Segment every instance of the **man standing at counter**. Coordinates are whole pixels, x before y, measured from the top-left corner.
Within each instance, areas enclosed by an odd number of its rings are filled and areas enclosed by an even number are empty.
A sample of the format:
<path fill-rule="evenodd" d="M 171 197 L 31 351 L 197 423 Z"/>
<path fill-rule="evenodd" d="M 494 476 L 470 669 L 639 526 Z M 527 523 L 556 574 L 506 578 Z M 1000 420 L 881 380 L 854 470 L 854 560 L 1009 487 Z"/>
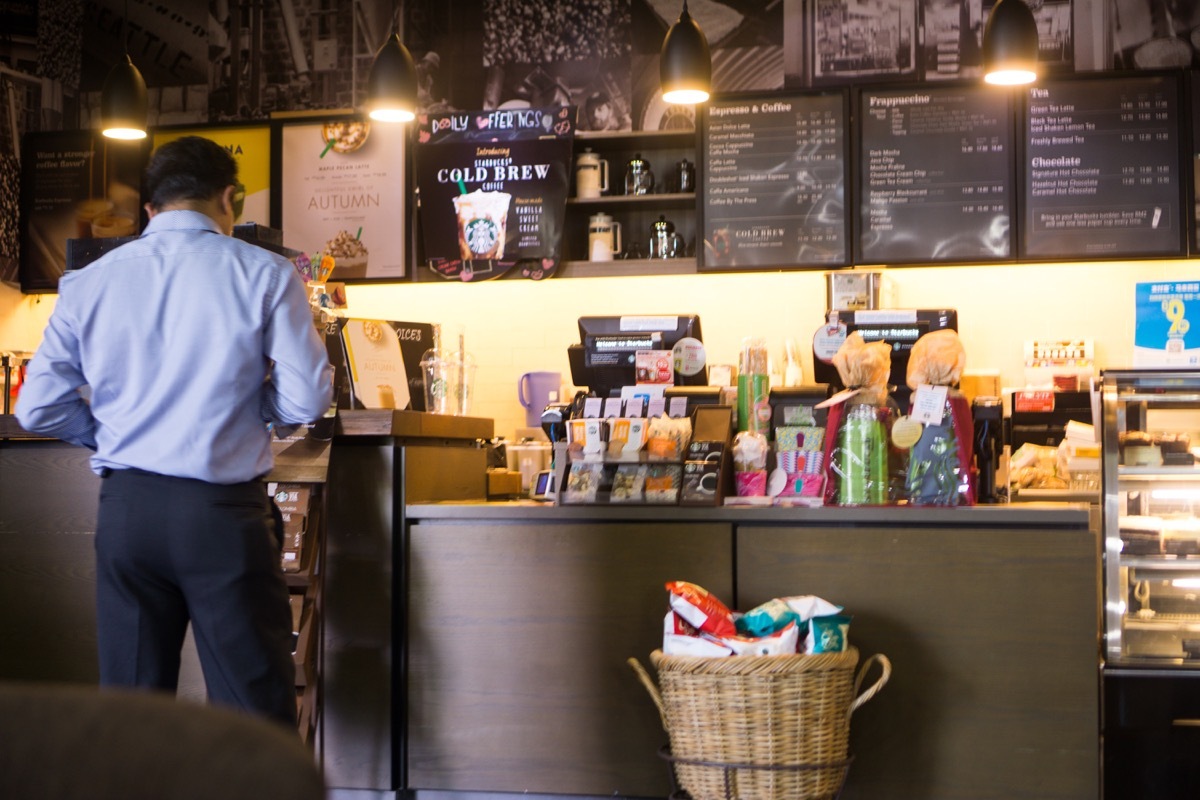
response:
<path fill-rule="evenodd" d="M 288 591 L 280 569 L 280 525 L 262 479 L 273 465 L 268 422 L 285 428 L 316 420 L 330 407 L 333 373 L 314 327 L 302 283 L 287 259 L 232 237 L 237 162 L 221 146 L 200 137 L 185 137 L 159 147 L 144 175 L 149 223 L 141 238 L 62 278 L 59 299 L 29 369 L 16 410 L 22 427 L 93 449 L 92 467 L 102 478 L 96 535 L 98 644 L 101 685 L 177 690 L 181 646 L 190 618 L 210 701 L 261 713 L 294 727 L 296 716 Z M 80 392 L 90 387 L 90 403 Z"/>

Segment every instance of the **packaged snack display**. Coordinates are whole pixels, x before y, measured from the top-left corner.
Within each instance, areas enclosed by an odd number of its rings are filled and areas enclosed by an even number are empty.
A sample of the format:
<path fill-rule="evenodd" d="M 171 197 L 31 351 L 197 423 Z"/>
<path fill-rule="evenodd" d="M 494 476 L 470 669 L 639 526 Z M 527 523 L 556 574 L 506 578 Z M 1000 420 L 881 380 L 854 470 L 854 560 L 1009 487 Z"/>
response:
<path fill-rule="evenodd" d="M 896 502 L 903 484 L 903 456 L 890 447 L 891 428 L 899 414 L 897 405 L 890 396 L 887 382 L 891 367 L 891 347 L 883 341 L 867 344 L 858 332 L 851 332 L 832 359 L 847 391 L 832 399 L 829 409 L 825 441 L 826 484 L 825 503 L 832 505 L 886 505 Z"/>
<path fill-rule="evenodd" d="M 809 654 L 836 652 L 844 652 L 848 645 L 848 630 L 851 619 L 849 615 L 836 614 L 832 615 L 813 617 L 809 622 L 809 630 L 805 642 L 805 652 Z"/>
<path fill-rule="evenodd" d="M 621 464 L 617 468 L 613 477 L 610 499 L 610 503 L 635 503 L 644 501 L 644 488 L 648 469 L 646 464 Z"/>
<path fill-rule="evenodd" d="M 843 608 L 814 595 L 795 596 L 772 599 L 743 614 L 736 613 L 702 587 L 684 581 L 674 581 L 666 584 L 669 600 L 669 610 L 664 621 L 663 653 L 670 655 L 701 655 L 712 656 L 741 655 L 793 655 L 797 653 L 841 652 L 846 649 L 850 616 L 843 613 Z"/>
<path fill-rule="evenodd" d="M 953 506 L 974 505 L 976 496 L 974 473 L 972 469 L 974 454 L 973 425 L 969 401 L 956 387 L 965 364 L 965 354 L 957 332 L 947 329 L 924 334 L 913 346 L 907 370 L 907 383 L 914 391 L 909 420 L 916 438 L 909 453 L 904 493 L 911 504 Z"/>
<path fill-rule="evenodd" d="M 754 429 L 739 432 L 735 438 L 733 446 L 733 456 L 737 494 L 744 497 L 751 496 L 762 496 L 766 494 L 767 473 L 766 469 L 769 446 L 767 437 Z"/>
<path fill-rule="evenodd" d="M 737 426 L 739 431 L 753 430 L 765 433 L 769 425 L 771 413 L 769 401 L 770 390 L 768 349 L 764 339 L 757 337 L 746 337 L 743 341 L 739 362 L 737 384 Z"/>
<path fill-rule="evenodd" d="M 734 636 L 738 631 L 733 625 L 733 612 L 713 594 L 703 587 L 684 581 L 668 581 L 666 590 L 670 595 L 671 610 L 682 617 L 699 630 L 718 636 Z"/>

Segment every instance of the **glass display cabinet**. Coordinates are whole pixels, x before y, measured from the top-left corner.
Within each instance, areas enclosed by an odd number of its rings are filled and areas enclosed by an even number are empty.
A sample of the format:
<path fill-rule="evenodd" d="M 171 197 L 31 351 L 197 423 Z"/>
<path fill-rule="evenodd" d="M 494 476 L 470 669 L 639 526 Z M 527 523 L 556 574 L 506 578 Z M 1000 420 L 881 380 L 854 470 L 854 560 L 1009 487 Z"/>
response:
<path fill-rule="evenodd" d="M 1102 461 L 1104 576 L 1102 704 L 1103 798 L 1150 797 L 1166 800 L 1200 797 L 1200 685 L 1200 461 L 1200 371 L 1130 370 L 1105 372 L 1102 379 Z"/>
<path fill-rule="evenodd" d="M 1194 443 L 1200 447 L 1200 372 L 1106 371 L 1102 382 L 1105 573 L 1105 657 L 1108 665 L 1132 664 L 1200 669 L 1200 468 L 1192 451 Z"/>

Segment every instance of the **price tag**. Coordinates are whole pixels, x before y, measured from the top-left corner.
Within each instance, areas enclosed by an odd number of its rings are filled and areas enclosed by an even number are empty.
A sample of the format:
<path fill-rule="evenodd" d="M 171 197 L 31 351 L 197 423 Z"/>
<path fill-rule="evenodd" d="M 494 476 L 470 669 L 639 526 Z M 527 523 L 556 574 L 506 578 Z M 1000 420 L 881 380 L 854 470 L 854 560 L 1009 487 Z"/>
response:
<path fill-rule="evenodd" d="M 602 409 L 602 398 L 594 397 L 585 398 L 584 405 L 584 411 L 583 416 L 586 418 L 600 418 Z"/>
<path fill-rule="evenodd" d="M 635 397 L 630 399 L 626 403 L 626 416 L 632 418 L 642 417 L 643 403 L 643 397 Z"/>
<path fill-rule="evenodd" d="M 706 360 L 706 354 L 704 346 L 698 339 L 688 337 L 680 340 L 673 348 L 674 370 L 680 374 L 686 376 L 693 376 L 699 373 L 704 367 Z"/>
<path fill-rule="evenodd" d="M 920 384 L 913 395 L 911 416 L 916 421 L 928 425 L 942 425 L 948 386 L 936 386 Z"/>
<path fill-rule="evenodd" d="M 891 435 L 893 444 L 899 449 L 906 450 L 914 446 L 920 439 L 923 432 L 924 426 L 909 416 L 902 416 L 893 424 Z"/>

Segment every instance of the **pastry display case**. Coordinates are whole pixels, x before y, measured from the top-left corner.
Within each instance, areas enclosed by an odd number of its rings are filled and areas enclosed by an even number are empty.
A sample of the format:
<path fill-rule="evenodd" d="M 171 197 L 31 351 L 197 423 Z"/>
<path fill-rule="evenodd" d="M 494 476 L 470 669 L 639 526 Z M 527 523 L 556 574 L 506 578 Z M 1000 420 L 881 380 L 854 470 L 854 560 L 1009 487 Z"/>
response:
<path fill-rule="evenodd" d="M 1105 371 L 1102 380 L 1102 457 L 1104 580 L 1102 693 L 1101 710 L 1103 800 L 1133 797 L 1151 797 L 1172 800 L 1200 797 L 1200 764 L 1194 756 L 1200 746 L 1200 471 L 1193 445 L 1200 444 L 1200 371 Z"/>
<path fill-rule="evenodd" d="M 1105 371 L 1102 386 L 1103 414 L 1103 466 L 1105 566 L 1105 656 L 1107 665 L 1168 666 L 1200 670 L 1200 469 L 1192 447 L 1200 444 L 1200 372 L 1148 371 Z"/>

